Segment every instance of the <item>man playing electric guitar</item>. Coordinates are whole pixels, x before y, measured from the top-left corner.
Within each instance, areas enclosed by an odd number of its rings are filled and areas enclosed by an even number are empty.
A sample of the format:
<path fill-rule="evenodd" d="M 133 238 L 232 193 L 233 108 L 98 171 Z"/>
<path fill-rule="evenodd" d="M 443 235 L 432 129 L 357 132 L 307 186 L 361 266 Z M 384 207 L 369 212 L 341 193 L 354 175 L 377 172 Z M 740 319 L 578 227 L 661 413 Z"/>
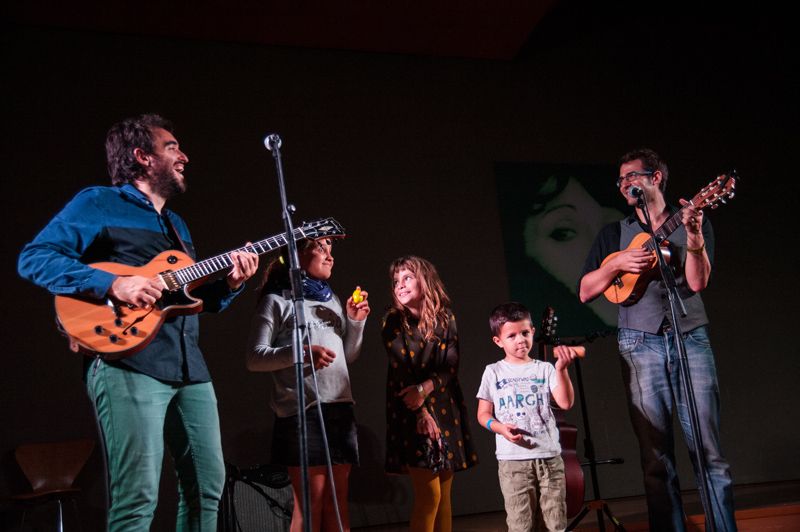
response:
<path fill-rule="evenodd" d="M 719 437 L 719 395 L 715 365 L 707 330 L 708 320 L 700 294 L 709 281 L 713 259 L 714 239 L 711 225 L 697 206 L 681 199 L 682 209 L 668 206 L 664 197 L 668 174 L 667 164 L 652 150 L 644 149 L 630 152 L 621 158 L 617 187 L 634 211 L 629 217 L 604 227 L 598 235 L 586 261 L 579 284 L 579 295 L 582 302 L 589 302 L 620 283 L 621 274 L 643 274 L 655 266 L 653 248 L 630 244 L 646 229 L 643 213 L 637 198 L 642 195 L 651 216 L 654 231 L 675 220 L 669 232 L 670 262 L 687 315 L 680 319 L 692 380 L 709 480 L 714 492 L 710 498 L 716 530 L 736 531 L 731 477 L 728 464 L 721 452 Z M 689 427 L 688 411 L 684 396 L 665 286 L 660 276 L 652 276 L 634 300 L 619 301 L 618 338 L 622 369 L 633 427 L 639 442 L 651 530 L 684 531 L 685 527 L 677 470 L 674 460 L 673 409 L 675 404 L 683 427 Z M 684 433 L 687 444 L 691 449 L 690 436 Z"/>
<path fill-rule="evenodd" d="M 146 346 L 124 359 L 87 358 L 85 381 L 89 395 L 94 404 L 106 446 L 111 504 L 108 513 L 108 530 L 148 531 L 157 503 L 164 442 L 171 453 L 180 480 L 177 530 L 216 530 L 217 514 L 225 477 L 216 399 L 206 364 L 198 345 L 198 316 L 194 314 L 169 317 Z M 160 277 L 118 275 L 87 265 L 102 261 L 141 267 L 164 250 L 180 250 L 194 258 L 194 248 L 185 222 L 176 214 L 165 208 L 166 201 L 186 189 L 184 170 L 188 162 L 172 132 L 171 124 L 157 115 L 144 115 L 114 124 L 107 134 L 106 153 L 113 187 L 92 187 L 79 192 L 21 252 L 18 268 L 22 276 L 56 294 L 144 308 L 158 304 L 166 287 Z M 227 275 L 197 288 L 192 295 L 203 300 L 205 311 L 223 310 L 242 289 L 243 282 L 254 274 L 258 265 L 258 254 L 234 251 Z"/>

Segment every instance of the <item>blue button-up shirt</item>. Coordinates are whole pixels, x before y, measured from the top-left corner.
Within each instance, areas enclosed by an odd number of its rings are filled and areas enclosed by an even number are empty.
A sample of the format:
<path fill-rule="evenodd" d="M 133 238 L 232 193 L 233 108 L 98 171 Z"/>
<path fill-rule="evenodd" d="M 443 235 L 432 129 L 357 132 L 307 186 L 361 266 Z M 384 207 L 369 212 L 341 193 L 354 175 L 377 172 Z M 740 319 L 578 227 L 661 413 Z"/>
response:
<path fill-rule="evenodd" d="M 78 193 L 21 252 L 18 265 L 20 275 L 58 295 L 74 295 L 103 299 L 117 276 L 87 265 L 96 262 L 113 262 L 134 266 L 142 266 L 167 249 L 183 250 L 182 241 L 191 257 L 196 257 L 187 225 L 177 214 L 164 208 L 160 215 L 145 195 L 131 184 L 120 187 L 90 187 Z M 115 363 L 164 381 L 175 382 L 208 382 L 210 376 L 198 344 L 199 322 L 197 315 L 171 317 L 166 320 L 151 342 L 139 352 Z M 202 299 L 204 311 L 216 312 L 224 309 L 241 290 L 232 292 L 223 278 L 197 288 L 192 295 Z"/>

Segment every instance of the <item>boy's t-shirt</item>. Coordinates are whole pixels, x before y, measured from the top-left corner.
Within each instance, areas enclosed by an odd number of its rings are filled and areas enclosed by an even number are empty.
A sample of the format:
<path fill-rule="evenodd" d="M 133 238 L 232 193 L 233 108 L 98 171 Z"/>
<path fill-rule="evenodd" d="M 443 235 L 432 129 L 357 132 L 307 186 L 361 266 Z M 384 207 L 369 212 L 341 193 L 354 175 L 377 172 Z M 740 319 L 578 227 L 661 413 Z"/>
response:
<path fill-rule="evenodd" d="M 511 364 L 503 360 L 487 366 L 483 374 L 477 398 L 490 401 L 494 404 L 494 417 L 504 424 L 512 424 L 526 433 L 519 443 L 510 442 L 501 435 L 496 433 L 496 455 L 498 460 L 524 460 L 555 457 L 561 453 L 558 430 L 550 404 L 551 391 L 558 386 L 555 376 L 555 368 L 551 363 L 535 360 L 522 364 Z"/>

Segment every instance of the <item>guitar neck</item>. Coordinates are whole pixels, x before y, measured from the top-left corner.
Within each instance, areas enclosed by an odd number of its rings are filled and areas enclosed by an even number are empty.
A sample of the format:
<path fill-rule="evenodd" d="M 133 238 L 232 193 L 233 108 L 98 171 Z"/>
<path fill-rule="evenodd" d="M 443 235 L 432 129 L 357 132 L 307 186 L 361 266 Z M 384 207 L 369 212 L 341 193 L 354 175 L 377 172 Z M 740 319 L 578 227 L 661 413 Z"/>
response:
<path fill-rule="evenodd" d="M 655 233 L 656 242 L 659 244 L 665 240 L 682 225 L 682 214 L 683 208 L 681 208 L 664 222 Z M 652 236 L 646 243 L 644 247 L 648 249 L 654 250 Z"/>
<path fill-rule="evenodd" d="M 231 252 L 246 252 L 261 255 L 289 244 L 285 233 L 278 235 L 272 236 L 251 244 L 204 260 L 187 267 L 172 272 L 175 279 L 181 286 L 185 286 L 233 267 L 233 262 L 231 258 Z M 306 236 L 301 227 L 293 230 L 294 239 L 299 240 Z"/>
<path fill-rule="evenodd" d="M 734 196 L 735 187 L 738 177 L 736 171 L 734 170 L 728 173 L 720 175 L 696 194 L 688 204 L 693 206 L 697 209 L 703 209 L 707 207 L 714 209 L 721 203 L 726 203 L 726 199 L 732 199 Z M 682 213 L 685 207 L 681 207 L 678 211 L 668 218 L 654 234 L 656 243 L 659 244 L 665 240 L 679 227 L 682 225 Z M 643 245 L 646 249 L 654 250 L 654 243 L 652 237 Z"/>

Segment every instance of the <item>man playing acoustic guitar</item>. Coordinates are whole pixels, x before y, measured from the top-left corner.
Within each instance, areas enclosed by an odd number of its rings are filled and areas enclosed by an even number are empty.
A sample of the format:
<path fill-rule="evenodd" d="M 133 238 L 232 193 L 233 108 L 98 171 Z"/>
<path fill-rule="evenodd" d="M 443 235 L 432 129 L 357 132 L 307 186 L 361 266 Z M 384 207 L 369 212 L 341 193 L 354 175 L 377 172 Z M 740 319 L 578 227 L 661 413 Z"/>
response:
<path fill-rule="evenodd" d="M 117 361 L 102 357 L 86 358 L 86 386 L 97 413 L 106 447 L 111 505 L 108 512 L 109 531 L 148 531 L 156 508 L 165 441 L 176 467 L 180 489 L 177 530 L 216 530 L 217 514 L 225 477 L 216 398 L 198 342 L 198 316 L 194 314 L 168 317 L 141 350 Z M 180 149 L 169 122 L 156 115 L 144 115 L 112 125 L 106 140 L 107 161 L 113 187 L 92 187 L 79 192 L 20 253 L 19 274 L 57 295 L 108 303 L 122 325 L 124 309 L 158 309 L 166 287 L 161 276 L 119 275 L 88 265 L 100 261 L 141 267 L 166 250 L 179 250 L 194 258 L 194 248 L 185 222 L 176 214 L 163 207 L 166 201 L 186 189 L 184 171 L 189 159 Z M 202 299 L 204 310 L 213 312 L 223 310 L 242 289 L 243 282 L 254 274 L 258 265 L 258 254 L 241 251 L 231 253 L 227 276 L 196 288 L 191 295 Z M 138 335 L 133 324 L 117 335 L 105 334 L 105 326 L 97 325 L 88 332 L 111 337 L 111 342 L 123 342 L 123 334 Z M 71 339 L 73 348 L 81 342 Z"/>
<path fill-rule="evenodd" d="M 714 237 L 710 222 L 703 217 L 702 208 L 681 199 L 682 208 L 667 206 L 664 196 L 668 175 L 667 164 L 653 150 L 643 149 L 626 153 L 620 161 L 619 191 L 635 211 L 627 218 L 604 227 L 596 238 L 585 264 L 579 284 L 579 297 L 584 304 L 604 293 L 613 301 L 613 293 L 624 288 L 619 276 L 626 274 L 645 275 L 654 268 L 658 271 L 653 248 L 643 247 L 637 235 L 647 230 L 638 197 L 645 201 L 655 230 L 671 224 L 669 233 L 670 264 L 688 314 L 680 319 L 692 381 L 709 480 L 712 489 L 709 498 L 717 531 L 736 531 L 731 477 L 728 464 L 721 452 L 719 437 L 719 395 L 715 365 L 707 330 L 708 319 L 699 292 L 707 286 L 713 261 Z M 688 446 L 692 449 L 689 416 L 684 394 L 666 290 L 660 275 L 655 275 L 630 299 L 618 300 L 618 341 L 631 421 L 639 442 L 651 530 L 684 531 L 685 527 L 678 475 L 674 461 L 673 410 L 675 404 Z"/>

